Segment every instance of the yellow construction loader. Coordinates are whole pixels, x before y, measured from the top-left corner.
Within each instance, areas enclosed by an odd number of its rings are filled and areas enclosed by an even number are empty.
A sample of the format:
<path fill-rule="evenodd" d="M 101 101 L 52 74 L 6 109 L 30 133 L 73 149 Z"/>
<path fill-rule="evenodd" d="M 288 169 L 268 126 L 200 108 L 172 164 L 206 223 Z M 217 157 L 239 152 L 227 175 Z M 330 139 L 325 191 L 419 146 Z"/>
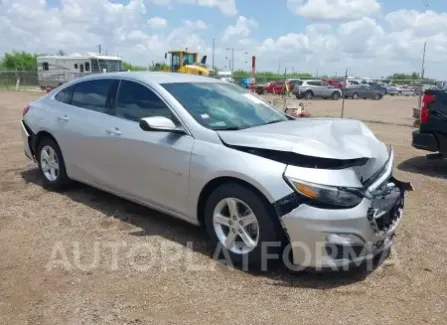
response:
<path fill-rule="evenodd" d="M 208 76 L 210 73 L 209 69 L 206 66 L 206 56 L 203 56 L 200 62 L 198 60 L 198 53 L 194 52 L 190 52 L 186 49 L 187 50 L 176 50 L 170 51 L 164 55 L 167 60 L 168 54 L 170 54 L 170 67 L 166 67 L 160 70 L 163 70 L 161 71 L 192 74 Z"/>

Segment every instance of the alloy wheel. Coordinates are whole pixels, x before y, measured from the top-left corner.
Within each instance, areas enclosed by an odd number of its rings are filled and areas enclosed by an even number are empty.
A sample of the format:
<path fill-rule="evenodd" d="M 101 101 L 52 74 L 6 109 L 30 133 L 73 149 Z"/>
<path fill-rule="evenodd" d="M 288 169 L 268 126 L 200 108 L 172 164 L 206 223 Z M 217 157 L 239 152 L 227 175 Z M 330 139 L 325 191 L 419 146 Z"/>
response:
<path fill-rule="evenodd" d="M 240 200 L 235 198 L 227 198 L 220 201 L 216 206 L 213 213 L 213 227 L 218 239 L 223 246 L 230 251 L 236 254 L 245 254 L 250 252 L 257 246 L 259 239 L 259 232 L 260 234 L 258 219 L 252 210 L 247 204 Z"/>
<path fill-rule="evenodd" d="M 43 174 L 48 180 L 52 182 L 56 181 L 59 176 L 59 160 L 56 152 L 52 147 L 47 145 L 42 148 L 40 155 L 40 162 Z"/>

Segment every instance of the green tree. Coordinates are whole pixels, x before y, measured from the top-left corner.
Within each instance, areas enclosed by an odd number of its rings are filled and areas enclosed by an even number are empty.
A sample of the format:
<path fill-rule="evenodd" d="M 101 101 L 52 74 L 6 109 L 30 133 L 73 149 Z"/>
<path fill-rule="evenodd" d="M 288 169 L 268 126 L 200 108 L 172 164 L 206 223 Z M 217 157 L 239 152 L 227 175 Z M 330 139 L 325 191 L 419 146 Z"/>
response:
<path fill-rule="evenodd" d="M 0 66 L 7 70 L 16 70 L 35 71 L 37 68 L 37 54 L 29 53 L 22 51 L 14 51 L 11 53 L 5 52 L 4 56 L 0 62 Z"/>
<path fill-rule="evenodd" d="M 123 62 L 123 69 L 126 71 L 130 70 L 131 71 L 147 71 L 148 69 L 148 68 L 144 66 L 132 65 L 131 63 L 124 61 Z"/>

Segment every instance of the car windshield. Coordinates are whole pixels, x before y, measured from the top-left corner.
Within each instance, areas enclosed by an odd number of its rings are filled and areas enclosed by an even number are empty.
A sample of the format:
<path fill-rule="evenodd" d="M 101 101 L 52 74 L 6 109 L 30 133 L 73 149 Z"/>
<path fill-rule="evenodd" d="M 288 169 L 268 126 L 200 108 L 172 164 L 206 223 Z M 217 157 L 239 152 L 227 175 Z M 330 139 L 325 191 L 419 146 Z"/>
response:
<path fill-rule="evenodd" d="M 167 83 L 162 85 L 166 90 L 176 98 L 195 119 L 197 122 L 206 127 L 215 130 L 235 130 L 290 120 L 287 116 L 257 96 L 236 85 L 224 83 L 205 83 Z"/>

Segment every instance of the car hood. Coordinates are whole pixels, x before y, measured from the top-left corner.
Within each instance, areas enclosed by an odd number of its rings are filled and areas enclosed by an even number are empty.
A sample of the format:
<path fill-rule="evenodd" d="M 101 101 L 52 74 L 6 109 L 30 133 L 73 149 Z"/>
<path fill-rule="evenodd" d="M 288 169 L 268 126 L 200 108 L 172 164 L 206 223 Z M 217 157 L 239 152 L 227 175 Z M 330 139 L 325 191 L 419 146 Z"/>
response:
<path fill-rule="evenodd" d="M 282 152 L 295 153 L 302 156 L 340 160 L 367 159 L 368 172 L 363 176 L 370 176 L 383 166 L 389 158 L 389 148 L 375 137 L 371 130 L 361 121 L 347 119 L 329 118 L 313 118 L 309 119 L 299 119 L 271 124 L 235 131 L 217 131 L 224 144 L 237 147 L 263 149 Z"/>

